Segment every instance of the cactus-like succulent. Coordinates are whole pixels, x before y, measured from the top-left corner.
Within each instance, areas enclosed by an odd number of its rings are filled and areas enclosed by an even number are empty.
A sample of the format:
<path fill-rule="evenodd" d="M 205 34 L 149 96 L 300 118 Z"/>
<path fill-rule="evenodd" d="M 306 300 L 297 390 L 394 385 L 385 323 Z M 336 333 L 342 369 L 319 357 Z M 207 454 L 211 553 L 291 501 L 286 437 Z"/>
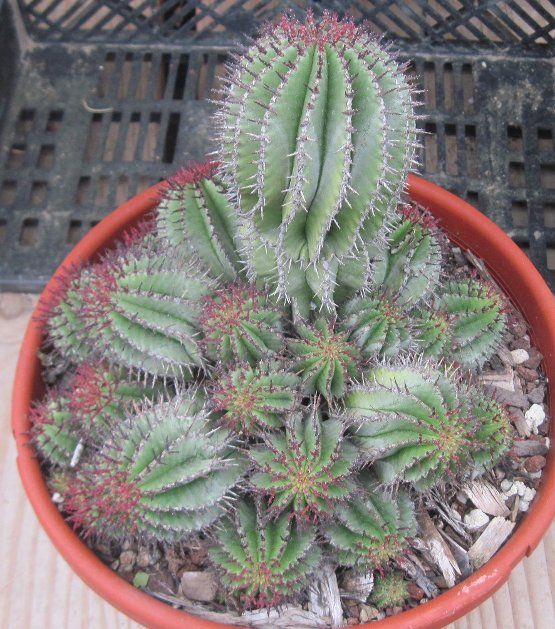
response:
<path fill-rule="evenodd" d="M 400 490 L 396 496 L 388 495 L 364 475 L 364 490 L 356 493 L 356 499 L 337 506 L 335 510 L 335 521 L 326 526 L 324 533 L 330 544 L 336 551 L 340 565 L 353 566 L 366 570 L 384 567 L 389 561 L 399 558 L 409 545 L 409 538 L 416 533 L 416 523 L 412 502 L 406 492 Z"/>
<path fill-rule="evenodd" d="M 478 419 L 478 428 L 475 434 L 476 447 L 472 457 L 476 465 L 489 467 L 498 460 L 509 449 L 511 441 L 511 433 L 510 414 L 504 405 L 488 396 L 482 391 L 476 388 L 472 388 L 468 391 L 472 401 L 471 413 Z"/>
<path fill-rule="evenodd" d="M 208 161 L 201 164 L 192 163 L 180 170 L 166 182 L 162 198 L 158 206 L 158 231 L 162 237 L 166 237 L 171 244 L 181 251 L 194 251 L 204 262 L 214 275 L 228 281 L 233 281 L 240 269 L 238 250 L 236 215 L 216 177 L 218 162 Z"/>
<path fill-rule="evenodd" d="M 358 455 L 357 447 L 343 438 L 344 426 L 339 419 L 321 420 L 317 412 L 304 413 L 298 412 L 288 418 L 285 434 L 281 432 L 270 433 L 265 437 L 263 445 L 251 448 L 249 454 L 256 464 L 258 471 L 251 476 L 250 482 L 256 490 L 269 496 L 269 515 L 274 516 L 288 509 L 300 521 L 331 513 L 338 502 L 344 502 L 356 488 L 351 477 Z"/>
<path fill-rule="evenodd" d="M 379 574 L 375 577 L 374 584 L 370 598 L 371 602 L 380 609 L 385 609 L 398 606 L 402 606 L 410 597 L 408 587 L 408 583 L 401 572 L 394 571 L 383 575 Z"/>
<path fill-rule="evenodd" d="M 424 489 L 445 480 L 463 475 L 474 466 L 474 456 L 483 461 L 483 451 L 490 450 L 491 463 L 495 462 L 500 453 L 491 434 L 496 415 L 480 405 L 473 409 L 473 402 L 481 393 L 479 388 L 465 385 L 458 374 L 426 363 L 407 366 L 387 366 L 376 368 L 368 374 L 367 383 L 353 387 L 344 398 L 346 410 L 358 423 L 353 439 L 366 454 L 382 483 L 394 483 L 402 480 L 414 483 L 417 488 Z M 480 442 L 489 435 L 491 442 Z"/>
<path fill-rule="evenodd" d="M 375 358 L 396 357 L 411 349 L 414 345 L 411 330 L 411 320 L 407 312 L 396 303 L 395 299 L 386 295 L 379 294 L 356 297 L 348 302 L 340 311 L 342 320 L 341 329 L 350 331 L 349 339 L 356 343 L 365 359 Z"/>
<path fill-rule="evenodd" d="M 83 362 L 72 371 L 57 385 L 51 388 L 41 402 L 34 406 L 31 413 L 32 433 L 41 454 L 52 463 L 63 466 L 70 464 L 75 453 L 78 443 L 83 440 L 89 444 L 98 442 L 112 420 L 123 420 L 125 413 L 131 402 L 140 402 L 164 395 L 166 390 L 159 386 L 151 387 L 129 380 L 123 372 L 111 371 L 103 364 L 92 362 Z"/>
<path fill-rule="evenodd" d="M 414 205 L 405 205 L 402 209 L 389 223 L 386 244 L 379 248 L 374 262 L 372 282 L 384 292 L 395 298 L 399 305 L 413 305 L 425 298 L 438 283 L 442 257 L 438 230 L 435 221 L 428 212 Z"/>
<path fill-rule="evenodd" d="M 54 350 L 54 356 L 48 356 L 47 364 L 53 365 L 58 361 L 78 362 L 88 357 L 92 350 L 84 345 L 79 334 L 83 326 L 78 314 L 82 306 L 81 285 L 86 283 L 89 271 L 76 266 L 64 268 L 56 277 L 54 284 L 50 285 L 41 296 L 38 307 L 39 311 L 39 320 L 45 324 L 47 347 Z"/>
<path fill-rule="evenodd" d="M 500 293 L 489 283 L 475 279 L 467 279 L 458 281 L 449 281 L 442 291 L 439 303 L 439 308 L 448 313 L 450 321 L 451 339 L 451 346 L 449 350 L 449 359 L 474 367 L 479 367 L 498 349 L 505 331 L 506 321 L 504 300 Z"/>
<path fill-rule="evenodd" d="M 272 364 L 258 366 L 254 369 L 247 364 L 242 364 L 229 371 L 225 371 L 215 374 L 214 379 L 215 383 L 210 392 L 211 405 L 214 412 L 221 416 L 221 422 L 227 427 L 243 434 L 257 434 L 262 429 L 278 428 L 283 426 L 282 414 L 294 408 L 298 395 L 296 389 L 299 379 L 293 374 L 287 372 Z"/>
<path fill-rule="evenodd" d="M 331 307 L 338 262 L 354 255 L 376 236 L 386 214 L 393 209 L 405 184 L 406 172 L 413 159 L 415 129 L 411 89 L 396 59 L 382 49 L 370 34 L 347 19 L 342 21 L 326 13 L 318 24 L 309 12 L 304 23 L 284 17 L 277 27 L 269 28 L 230 69 L 229 82 L 220 111 L 221 133 L 219 153 L 226 182 L 235 198 L 246 232 L 258 248 L 270 252 L 266 268 L 277 265 L 276 289 L 279 295 L 287 299 L 299 289 L 307 294 L 304 303 L 313 299 Z M 257 257 L 250 255 L 247 263 L 252 273 L 257 276 Z M 303 282 L 301 277 L 309 267 L 314 276 Z"/>
<path fill-rule="evenodd" d="M 79 435 L 67 406 L 67 399 L 61 397 L 53 390 L 47 394 L 43 400 L 32 407 L 30 415 L 31 431 L 34 443 L 42 456 L 52 464 L 64 467 L 69 465 L 79 441 Z"/>
<path fill-rule="evenodd" d="M 208 430 L 204 412 L 194 413 L 196 402 L 193 397 L 184 394 L 171 401 L 145 405 L 137 414 L 131 415 L 123 422 L 115 422 L 111 435 L 100 448 L 78 470 L 62 496 L 64 508 L 74 525 L 88 535 L 117 540 L 127 537 L 172 541 L 181 539 L 188 534 L 206 527 L 222 515 L 230 491 L 239 481 L 247 466 L 245 461 L 233 447 L 226 429 Z"/>
<path fill-rule="evenodd" d="M 346 383 L 358 374 L 358 363 L 360 356 L 360 352 L 354 343 L 348 340 L 348 332 L 334 331 L 334 323 L 323 318 L 319 318 L 313 325 L 307 324 L 297 324 L 296 329 L 299 338 L 289 339 L 287 346 L 294 359 L 290 368 L 302 378 L 304 392 L 308 394 L 319 393 L 329 400 L 343 395 Z"/>
<path fill-rule="evenodd" d="M 310 526 L 300 527 L 292 523 L 287 513 L 283 513 L 277 520 L 269 519 L 262 504 L 243 501 L 236 506 L 235 518 L 225 519 L 216 534 L 216 545 L 210 549 L 210 557 L 219 570 L 223 584 L 230 593 L 239 597 L 246 607 L 258 607 L 275 606 L 296 598 L 309 583 L 309 578 L 320 562 L 321 552 L 315 541 L 315 530 Z"/>
<path fill-rule="evenodd" d="M 131 379 L 124 370 L 110 370 L 104 363 L 87 361 L 77 366 L 60 385 L 61 393 L 67 400 L 66 407 L 70 413 L 74 427 L 83 434 L 90 435 L 98 432 L 100 425 L 108 422 L 112 418 L 123 418 L 126 410 L 134 402 L 139 403 L 146 399 L 151 400 L 166 395 L 165 389 L 160 385 L 149 386 Z"/>
<path fill-rule="evenodd" d="M 218 162 L 188 165 L 162 186 L 157 213 L 84 268 L 70 269 L 40 304 L 48 340 L 42 357 L 52 388 L 32 412 L 32 434 L 60 508 L 81 534 L 111 541 L 175 543 L 196 532 L 215 542 L 208 552 L 235 609 L 280 606 L 293 600 L 303 604 L 325 548 L 339 567 L 377 573 L 372 602 L 383 608 L 405 603 L 408 583 L 391 566 L 408 548 L 417 528 L 413 504 L 419 492 L 485 471 L 510 447 L 511 427 L 506 408 L 443 361 L 479 368 L 498 346 L 505 327 L 504 301 L 490 284 L 472 278 L 439 283 L 445 238 L 427 210 L 400 200 L 416 145 L 413 91 L 395 57 L 362 28 L 325 12 L 318 23 L 310 11 L 304 23 L 288 16 L 265 31 L 231 66 L 219 113 Z"/>
<path fill-rule="evenodd" d="M 441 310 L 417 308 L 410 313 L 414 328 L 414 338 L 417 350 L 425 358 L 438 358 L 442 356 L 449 355 L 449 351 L 452 332 L 449 314 Z"/>
<path fill-rule="evenodd" d="M 193 259 L 187 262 L 175 250 L 145 252 L 140 250 L 138 256 L 132 248 L 124 252 L 116 251 L 106 255 L 104 259 L 88 268 L 80 281 L 79 292 L 80 306 L 76 313 L 80 323 L 79 338 L 92 355 L 113 364 L 155 376 L 190 377 L 192 368 L 204 366 L 205 362 L 198 343 L 200 332 L 199 323 L 202 307 L 202 298 L 210 292 L 214 284 L 205 276 L 199 275 L 198 266 Z"/>
<path fill-rule="evenodd" d="M 259 361 L 270 356 L 282 348 L 283 342 L 281 334 L 281 312 L 270 305 L 266 297 L 253 286 L 234 283 L 217 290 L 202 300 L 202 313 L 200 317 L 200 326 L 204 334 L 203 344 L 207 355 L 213 360 L 226 364 L 238 360 L 254 365 Z"/>

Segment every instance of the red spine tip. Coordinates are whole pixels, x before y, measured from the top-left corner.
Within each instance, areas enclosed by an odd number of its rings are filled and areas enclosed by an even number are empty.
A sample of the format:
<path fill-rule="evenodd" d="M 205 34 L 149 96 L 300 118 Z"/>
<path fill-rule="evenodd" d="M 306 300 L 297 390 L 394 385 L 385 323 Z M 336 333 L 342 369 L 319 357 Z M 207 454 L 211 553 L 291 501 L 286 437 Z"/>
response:
<path fill-rule="evenodd" d="M 289 15 L 282 16 L 278 26 L 290 43 L 302 43 L 308 46 L 315 44 L 321 49 L 328 45 L 336 45 L 339 41 L 352 42 L 360 35 L 360 29 L 356 26 L 351 18 L 340 19 L 336 13 L 324 11 L 320 20 L 316 20 L 312 10 L 308 10 L 304 22 L 299 21 L 295 16 Z"/>
<path fill-rule="evenodd" d="M 204 180 L 209 180 L 213 178 L 221 165 L 219 161 L 208 160 L 202 163 L 191 162 L 185 167 L 181 168 L 172 176 L 167 181 L 166 189 L 179 189 L 189 185 L 195 185 Z"/>

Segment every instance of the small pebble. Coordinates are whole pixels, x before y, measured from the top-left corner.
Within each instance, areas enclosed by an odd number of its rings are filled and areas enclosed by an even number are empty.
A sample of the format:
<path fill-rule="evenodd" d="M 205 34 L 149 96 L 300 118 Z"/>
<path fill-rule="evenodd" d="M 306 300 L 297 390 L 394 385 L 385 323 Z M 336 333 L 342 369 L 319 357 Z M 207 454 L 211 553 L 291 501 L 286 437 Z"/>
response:
<path fill-rule="evenodd" d="M 545 387 L 542 385 L 534 388 L 528 393 L 528 398 L 531 403 L 536 404 L 540 404 L 544 401 L 545 395 Z"/>
<path fill-rule="evenodd" d="M 548 447 L 544 439 L 538 436 L 534 436 L 533 438 L 525 440 L 515 440 L 512 450 L 517 456 L 532 457 L 536 455 L 545 455 L 548 451 Z"/>
<path fill-rule="evenodd" d="M 147 568 L 150 564 L 150 556 L 147 548 L 140 548 L 137 555 L 137 565 L 142 568 Z"/>
<path fill-rule="evenodd" d="M 464 517 L 464 522 L 467 528 L 471 532 L 475 532 L 480 530 L 486 526 L 489 522 L 489 516 L 480 509 L 473 509 L 467 513 Z"/>
<path fill-rule="evenodd" d="M 119 558 L 121 569 L 124 571 L 130 571 L 133 569 L 137 556 L 136 552 L 132 550 L 125 550 L 120 554 Z"/>
<path fill-rule="evenodd" d="M 529 503 L 525 501 L 521 501 L 519 505 L 519 510 L 520 512 L 524 512 L 528 511 L 529 507 Z"/>
<path fill-rule="evenodd" d="M 513 335 L 517 338 L 520 338 L 526 335 L 527 330 L 527 326 L 524 320 L 519 320 L 514 323 L 512 327 L 512 331 Z"/>
<path fill-rule="evenodd" d="M 184 596 L 192 600 L 207 602 L 213 601 L 216 597 L 217 591 L 217 583 L 215 574 L 209 571 L 191 571 L 189 572 L 184 572 L 181 577 L 181 590 Z"/>
<path fill-rule="evenodd" d="M 498 401 L 504 404 L 522 409 L 528 408 L 529 404 L 528 397 L 519 391 L 510 391 L 497 387 L 486 386 L 484 387 L 488 393 L 492 393 Z"/>
<path fill-rule="evenodd" d="M 414 600 L 419 601 L 423 598 L 425 594 L 423 590 L 415 583 L 411 582 L 412 583 L 409 583 L 407 587 L 410 597 Z"/>
<path fill-rule="evenodd" d="M 527 368 L 522 365 L 518 365 L 516 368 L 517 373 L 525 380 L 531 382 L 538 380 L 538 374 L 535 370 Z"/>
<path fill-rule="evenodd" d="M 519 365 L 527 361 L 530 357 L 528 351 L 525 349 L 519 348 L 521 349 L 515 349 L 511 351 L 511 356 L 513 361 L 515 365 Z"/>
<path fill-rule="evenodd" d="M 468 500 L 467 494 L 461 491 L 458 491 L 455 496 L 457 501 L 458 502 L 462 505 L 466 504 Z"/>
<path fill-rule="evenodd" d="M 380 616 L 380 612 L 379 611 L 376 607 L 365 604 L 361 605 L 361 615 L 363 610 L 366 614 L 368 620 L 373 620 L 379 617 Z"/>
<path fill-rule="evenodd" d="M 526 459 L 524 463 L 524 467 L 528 472 L 533 473 L 538 472 L 544 468 L 546 464 L 546 460 L 544 456 L 539 455 L 535 455 Z"/>
<path fill-rule="evenodd" d="M 546 417 L 545 412 L 542 405 L 538 404 L 533 404 L 525 413 L 525 419 L 530 429 L 534 434 L 538 434 L 538 428 L 544 421 Z"/>
<path fill-rule="evenodd" d="M 530 436 L 530 430 L 526 421 L 524 415 L 523 411 L 519 408 L 510 408 L 510 414 L 511 418 L 520 436 L 525 437 Z"/>
<path fill-rule="evenodd" d="M 527 486 L 522 496 L 523 500 L 527 502 L 531 502 L 534 498 L 536 494 L 536 490 L 532 488 L 528 487 Z"/>
<path fill-rule="evenodd" d="M 528 352 L 529 354 L 529 359 L 523 363 L 523 366 L 533 370 L 537 369 L 541 362 L 543 358 L 543 356 L 537 349 L 532 347 Z"/>
<path fill-rule="evenodd" d="M 518 495 L 522 497 L 527 488 L 525 484 L 521 481 L 515 481 L 506 489 L 502 488 L 506 496 L 509 497 L 514 495 Z"/>
<path fill-rule="evenodd" d="M 507 479 L 505 479 L 501 482 L 500 486 L 502 491 L 506 493 L 507 492 L 510 490 L 513 484 L 513 482 Z"/>
<path fill-rule="evenodd" d="M 512 341 L 509 343 L 509 347 L 511 350 L 518 349 L 530 349 L 531 346 L 529 338 L 525 337 L 520 337 L 522 338 L 517 338 Z"/>

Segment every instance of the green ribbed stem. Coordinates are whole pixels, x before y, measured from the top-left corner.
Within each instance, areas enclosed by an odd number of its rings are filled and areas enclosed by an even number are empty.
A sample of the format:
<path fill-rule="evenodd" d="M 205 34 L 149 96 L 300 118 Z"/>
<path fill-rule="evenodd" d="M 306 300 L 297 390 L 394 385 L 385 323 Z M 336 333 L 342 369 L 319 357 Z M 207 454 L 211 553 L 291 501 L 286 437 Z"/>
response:
<path fill-rule="evenodd" d="M 300 527 L 292 524 L 287 512 L 274 521 L 269 521 L 263 505 L 242 500 L 236 507 L 235 518 L 225 519 L 216 534 L 216 545 L 210 549 L 210 557 L 220 572 L 222 584 L 230 594 L 239 597 L 245 607 L 273 607 L 298 597 L 299 593 L 308 586 L 311 574 L 316 570 L 321 558 L 321 551 L 315 543 L 315 528 L 308 526 Z"/>
<path fill-rule="evenodd" d="M 415 130 L 410 89 L 397 62 L 366 33 L 348 21 L 338 23 L 326 15 L 317 26 L 309 15 L 305 25 L 284 18 L 276 29 L 269 30 L 242 56 L 231 70 L 230 81 L 220 113 L 221 125 L 220 156 L 226 181 L 238 200 L 243 219 L 255 247 L 267 246 L 277 263 L 276 289 L 279 296 L 296 302 L 300 312 L 306 313 L 305 306 L 312 301 L 332 310 L 337 270 L 334 263 L 350 255 L 364 255 L 365 246 L 376 237 L 385 216 L 396 204 L 412 159 Z M 308 275 L 305 283 L 292 277 L 299 271 Z M 256 275 L 260 265 L 248 259 L 251 272 Z M 309 278 L 308 267 L 321 279 Z"/>

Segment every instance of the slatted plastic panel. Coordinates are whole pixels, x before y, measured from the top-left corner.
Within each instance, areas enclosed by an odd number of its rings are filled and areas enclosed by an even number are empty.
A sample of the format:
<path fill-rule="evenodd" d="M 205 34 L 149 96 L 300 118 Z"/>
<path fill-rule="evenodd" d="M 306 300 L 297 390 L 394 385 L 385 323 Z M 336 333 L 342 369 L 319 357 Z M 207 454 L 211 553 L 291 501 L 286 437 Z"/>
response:
<path fill-rule="evenodd" d="M 211 106 L 206 100 L 221 78 L 231 35 L 235 38 L 242 28 L 252 32 L 264 18 L 275 16 L 289 5 L 299 12 L 306 2 L 133 0 L 127 1 L 20 0 L 25 22 L 33 38 L 50 43 L 36 46 L 26 54 L 14 81 L 0 131 L 0 289 L 39 290 L 65 254 L 94 224 L 125 199 L 164 177 L 191 158 L 201 159 L 214 147 L 209 143 Z M 368 18 L 373 29 L 394 37 L 426 92 L 421 125 L 426 132 L 422 157 L 424 176 L 468 199 L 500 224 L 523 247 L 548 280 L 555 286 L 555 165 L 552 61 L 554 25 L 552 2 L 525 0 L 510 2 L 439 0 L 407 2 L 358 2 L 350 5 L 355 16 Z M 318 12 L 325 7 L 345 8 L 345 2 L 308 3 Z M 0 18 L 0 42 L 10 40 L 4 36 L 10 20 Z M 89 49 L 73 42 L 94 40 L 101 42 Z"/>

